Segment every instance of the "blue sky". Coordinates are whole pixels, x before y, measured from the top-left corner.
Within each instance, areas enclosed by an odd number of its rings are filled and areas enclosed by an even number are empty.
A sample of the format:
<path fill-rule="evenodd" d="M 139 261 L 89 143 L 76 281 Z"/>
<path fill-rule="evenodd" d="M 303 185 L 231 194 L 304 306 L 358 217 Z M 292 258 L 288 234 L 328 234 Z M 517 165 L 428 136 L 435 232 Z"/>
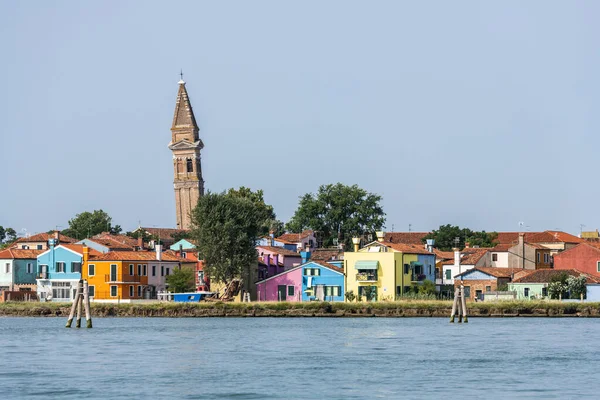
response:
<path fill-rule="evenodd" d="M 171 155 L 168 146 L 180 67 L 184 75 L 204 144 L 202 167 L 207 190 L 220 191 L 241 185 L 262 190 L 282 221 L 291 218 L 302 193 L 315 192 L 320 184 L 340 182 L 357 185 L 383 196 L 388 229 L 425 231 L 446 223 L 488 230 L 518 230 L 520 220 L 531 230 L 560 229 L 578 234 L 580 223 L 588 230 L 600 228 L 598 171 L 600 78 L 599 2 L 527 1 L 482 2 L 478 1 L 301 1 L 204 2 L 124 1 L 83 2 L 71 1 L 0 2 L 0 46 L 2 50 L 0 104 L 0 157 L 3 173 L 0 225 L 36 232 L 62 227 L 77 213 L 102 208 L 128 231 L 138 225 L 175 226 Z"/>

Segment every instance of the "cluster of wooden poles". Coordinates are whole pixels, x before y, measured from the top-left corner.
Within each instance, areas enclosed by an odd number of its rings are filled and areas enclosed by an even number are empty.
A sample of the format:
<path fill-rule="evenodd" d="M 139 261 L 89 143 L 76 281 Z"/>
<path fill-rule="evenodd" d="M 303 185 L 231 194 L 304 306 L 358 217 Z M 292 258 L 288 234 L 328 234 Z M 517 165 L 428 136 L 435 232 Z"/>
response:
<path fill-rule="evenodd" d="M 76 311 L 77 313 L 76 328 L 80 328 L 81 324 L 82 308 L 85 308 L 85 313 L 87 324 L 87 328 L 92 328 L 92 322 L 90 308 L 89 290 L 89 286 L 87 281 L 79 280 L 75 296 L 69 317 L 68 322 L 67 320 L 66 328 L 71 328 L 72 322 Z"/>
<path fill-rule="evenodd" d="M 464 287 L 461 282 L 460 287 L 455 289 L 455 293 L 454 298 L 450 319 L 450 323 L 455 323 L 455 318 L 458 314 L 458 322 L 461 323 L 461 322 L 468 323 L 467 309 L 466 304 L 466 300 L 464 294 Z"/>

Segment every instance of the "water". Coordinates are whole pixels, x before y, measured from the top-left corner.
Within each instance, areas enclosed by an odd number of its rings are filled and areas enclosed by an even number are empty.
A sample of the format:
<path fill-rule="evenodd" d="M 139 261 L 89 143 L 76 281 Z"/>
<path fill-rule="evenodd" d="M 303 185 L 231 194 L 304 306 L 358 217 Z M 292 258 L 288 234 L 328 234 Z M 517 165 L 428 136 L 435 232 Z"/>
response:
<path fill-rule="evenodd" d="M 213 318 L 193 319 L 95 318 L 94 329 L 64 329 L 65 318 L 0 318 L 0 347 L 3 361 L 0 367 L 0 397 L 6 399 L 26 398 L 105 399 L 212 399 L 216 398 L 263 399 L 325 398 L 334 399 L 397 398 L 598 398 L 600 387 L 599 365 L 600 319 L 473 319 L 466 325 L 449 325 L 447 319 L 429 318 L 384 319 L 368 318 L 346 319 L 322 318 Z"/>

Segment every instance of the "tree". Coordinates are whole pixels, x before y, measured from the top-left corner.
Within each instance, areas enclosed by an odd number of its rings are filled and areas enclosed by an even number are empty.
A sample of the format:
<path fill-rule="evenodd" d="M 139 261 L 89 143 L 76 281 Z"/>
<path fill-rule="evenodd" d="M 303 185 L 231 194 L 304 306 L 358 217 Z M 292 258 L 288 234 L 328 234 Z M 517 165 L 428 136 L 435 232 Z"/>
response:
<path fill-rule="evenodd" d="M 195 290 L 195 272 L 192 268 L 186 267 L 180 268 L 174 268 L 171 274 L 166 277 L 166 281 L 168 285 L 169 291 L 176 293 L 182 293 L 189 292 Z"/>
<path fill-rule="evenodd" d="M 104 232 L 109 232 L 112 234 L 119 234 L 122 230 L 119 225 L 111 226 L 112 218 L 107 213 L 100 209 L 92 212 L 87 211 L 76 215 L 73 219 L 69 220 L 69 227 L 60 233 L 80 240 Z"/>
<path fill-rule="evenodd" d="M 385 222 L 385 214 L 380 204 L 382 198 L 378 195 L 370 193 L 356 185 L 348 186 L 338 183 L 337 184 L 321 185 L 316 194 L 308 193 L 301 197 L 298 208 L 286 227 L 290 232 L 299 233 L 308 228 L 320 233 L 323 238 L 323 244 L 330 247 L 336 238 L 346 245 L 346 249 L 352 249 L 351 242 L 352 237 L 375 232 L 381 229 Z"/>
<path fill-rule="evenodd" d="M 430 280 L 426 279 L 422 282 L 422 284 L 418 286 L 418 293 L 420 294 L 431 295 L 436 293 L 436 286 L 434 282 Z"/>
<path fill-rule="evenodd" d="M 183 239 L 188 239 L 190 238 L 190 234 L 189 231 L 185 231 L 181 230 L 183 231 L 178 231 L 174 233 L 171 234 L 171 237 L 175 240 L 173 241 L 177 242 Z"/>
<path fill-rule="evenodd" d="M 270 206 L 264 205 L 249 196 L 244 195 L 240 196 L 238 191 L 231 191 L 218 194 L 209 192 L 200 198 L 197 205 L 192 212 L 192 224 L 191 237 L 198 245 L 197 249 L 201 258 L 205 261 L 204 271 L 205 275 L 216 281 L 227 284 L 237 278 L 243 278 L 246 268 L 257 262 L 257 254 L 255 246 L 259 236 L 263 233 L 266 213 Z"/>
<path fill-rule="evenodd" d="M 422 239 L 424 243 L 427 239 L 435 239 L 435 247 L 443 251 L 450 251 L 456 247 L 462 250 L 467 242 L 472 246 L 483 247 L 493 247 L 497 244 L 496 239 L 498 235 L 496 232 L 488 233 L 484 231 L 478 232 L 472 231 L 467 228 L 462 228 L 448 224 L 440 226 L 438 230 L 434 230 Z M 455 240 L 457 237 L 459 240 L 457 245 Z"/>
<path fill-rule="evenodd" d="M 256 217 L 261 223 L 259 236 L 267 235 L 272 228 L 278 228 L 278 223 L 283 224 L 276 219 L 276 215 L 272 206 L 265 203 L 262 190 L 258 190 L 254 193 L 250 188 L 242 187 L 235 189 L 232 188 L 228 190 L 227 194 L 233 197 L 247 199 L 253 202 L 256 208 Z"/>
<path fill-rule="evenodd" d="M 582 295 L 585 296 L 586 292 L 586 278 L 584 275 L 578 276 L 580 277 L 570 276 L 568 277 L 566 282 L 568 291 L 572 299 L 579 299 Z"/>
<path fill-rule="evenodd" d="M 560 274 L 552 276 L 548 285 L 548 290 L 549 294 L 552 299 L 560 299 L 558 298 L 564 299 L 568 298 L 568 287 L 567 282 L 569 275 L 564 272 L 560 273 Z"/>
<path fill-rule="evenodd" d="M 2 226 L 0 226 L 0 244 L 7 245 L 12 243 L 13 242 L 17 239 L 17 235 L 16 231 L 12 228 L 5 228 Z"/>

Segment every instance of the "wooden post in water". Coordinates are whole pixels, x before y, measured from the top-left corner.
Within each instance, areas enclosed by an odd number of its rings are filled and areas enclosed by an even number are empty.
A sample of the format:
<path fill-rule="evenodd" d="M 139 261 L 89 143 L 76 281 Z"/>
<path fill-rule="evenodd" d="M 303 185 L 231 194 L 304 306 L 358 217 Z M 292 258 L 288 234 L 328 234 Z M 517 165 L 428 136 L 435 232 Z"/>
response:
<path fill-rule="evenodd" d="M 81 283 L 82 281 L 80 280 L 77 287 L 76 295 L 75 295 L 73 303 L 69 316 L 66 326 L 66 328 L 71 328 L 73 317 L 74 319 L 75 313 L 81 293 Z"/>
<path fill-rule="evenodd" d="M 90 307 L 89 289 L 89 285 L 87 281 L 88 280 L 84 281 L 83 291 L 84 303 L 86 318 L 86 327 L 88 328 L 92 328 L 92 323 Z"/>
<path fill-rule="evenodd" d="M 83 294 L 81 293 L 78 298 L 77 301 L 77 313 L 76 324 L 76 328 L 80 328 L 81 326 L 82 307 L 83 299 Z M 83 286 L 81 282 L 78 284 L 81 286 Z M 80 292 L 79 288 L 78 291 L 79 292 Z"/>
<path fill-rule="evenodd" d="M 456 287 L 455 291 L 452 309 L 450 319 L 450 323 L 454 323 L 455 317 L 456 316 L 459 294 L 459 289 L 457 288 Z"/>
<path fill-rule="evenodd" d="M 463 321 L 464 323 L 468 323 L 467 309 L 466 305 L 466 301 L 464 287 L 461 283 L 461 297 L 460 295 L 461 300 L 462 312 L 463 317 Z"/>

